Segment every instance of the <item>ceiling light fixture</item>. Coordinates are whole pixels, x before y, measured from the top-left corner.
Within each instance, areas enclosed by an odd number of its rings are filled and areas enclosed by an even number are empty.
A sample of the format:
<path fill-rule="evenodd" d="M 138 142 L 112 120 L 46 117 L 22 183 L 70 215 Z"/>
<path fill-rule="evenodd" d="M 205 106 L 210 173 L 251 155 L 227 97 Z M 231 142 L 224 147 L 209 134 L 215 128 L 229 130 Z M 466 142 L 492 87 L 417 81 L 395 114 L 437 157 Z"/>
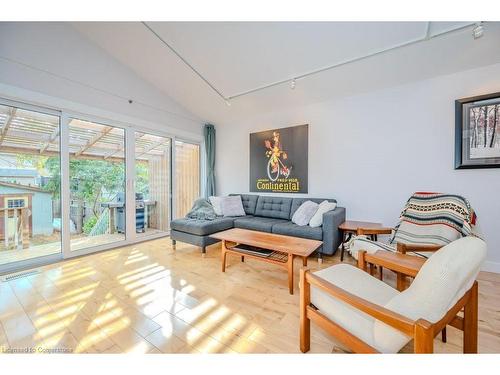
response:
<path fill-rule="evenodd" d="M 474 28 L 472 30 L 472 34 L 474 39 L 478 39 L 482 37 L 484 33 L 484 31 L 483 22 L 478 22 Z"/>
<path fill-rule="evenodd" d="M 296 80 L 294 79 L 293 78 L 290 84 L 290 88 L 293 90 L 295 89 L 296 85 Z"/>
<path fill-rule="evenodd" d="M 231 106 L 231 104 L 230 99 L 226 99 L 225 102 L 227 106 Z"/>

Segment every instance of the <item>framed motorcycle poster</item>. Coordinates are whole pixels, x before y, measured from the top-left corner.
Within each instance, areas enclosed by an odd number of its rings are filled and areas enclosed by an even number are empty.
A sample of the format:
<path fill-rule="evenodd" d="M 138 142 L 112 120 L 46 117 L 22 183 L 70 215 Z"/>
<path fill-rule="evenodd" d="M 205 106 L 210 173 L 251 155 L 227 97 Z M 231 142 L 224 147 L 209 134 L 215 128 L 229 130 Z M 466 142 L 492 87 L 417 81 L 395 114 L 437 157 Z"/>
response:
<path fill-rule="evenodd" d="M 250 134 L 250 192 L 295 193 L 308 193 L 308 124 L 259 132 Z"/>

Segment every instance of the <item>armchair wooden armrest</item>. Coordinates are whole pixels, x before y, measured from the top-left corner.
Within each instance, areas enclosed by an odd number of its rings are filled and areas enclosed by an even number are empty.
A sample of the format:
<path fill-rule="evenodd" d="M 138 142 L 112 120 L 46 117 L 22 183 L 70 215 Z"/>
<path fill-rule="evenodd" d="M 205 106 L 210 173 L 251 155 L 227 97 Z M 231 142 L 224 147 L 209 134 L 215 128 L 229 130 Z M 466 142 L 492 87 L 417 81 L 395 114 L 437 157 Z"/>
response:
<path fill-rule="evenodd" d="M 402 253 L 396 253 L 380 250 L 372 254 L 367 253 L 367 252 L 363 250 L 358 252 L 358 267 L 366 272 L 368 264 L 379 266 L 410 277 L 415 277 L 426 260 L 425 258 L 409 255 Z"/>
<path fill-rule="evenodd" d="M 313 285 L 330 295 L 379 320 L 408 335 L 413 335 L 415 322 L 412 320 L 400 314 L 373 303 L 350 293 L 339 287 L 311 273 L 306 269 L 301 269 L 301 278 L 304 273 L 304 285 Z"/>
<path fill-rule="evenodd" d="M 442 248 L 445 245 L 427 245 L 409 244 L 397 243 L 397 251 L 400 253 L 405 254 L 408 252 L 434 252 Z"/>

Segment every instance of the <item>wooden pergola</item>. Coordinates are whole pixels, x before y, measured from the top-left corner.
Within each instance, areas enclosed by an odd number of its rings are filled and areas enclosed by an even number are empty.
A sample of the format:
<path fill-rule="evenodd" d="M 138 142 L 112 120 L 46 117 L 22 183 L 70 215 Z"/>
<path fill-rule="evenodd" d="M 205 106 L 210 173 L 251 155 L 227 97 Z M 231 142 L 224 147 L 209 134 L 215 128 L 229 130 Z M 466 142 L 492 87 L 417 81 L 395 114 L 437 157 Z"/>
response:
<path fill-rule="evenodd" d="M 47 114 L 0 105 L 0 156 L 33 155 L 43 157 L 55 157 L 59 158 L 61 153 L 59 117 Z M 156 229 L 168 230 L 168 210 L 170 191 L 170 155 L 171 139 L 150 134 L 135 131 L 135 162 L 146 164 L 148 169 L 149 199 L 156 204 L 149 208 L 152 214 L 151 223 Z M 76 119 L 70 119 L 68 126 L 69 135 L 68 146 L 70 161 L 80 159 L 108 161 L 118 163 L 125 163 L 125 132 L 123 128 Z M 26 240 L 23 230 L 27 222 L 24 208 L 17 209 L 3 209 L 2 215 L 6 224 L 8 218 L 14 217 L 18 225 L 14 239 L 16 243 L 22 243 L 23 248 L 30 246 L 30 242 Z M 116 228 L 111 228 L 110 232 L 111 236 Z M 7 234 L 7 226 L 2 230 Z M 109 224 L 113 226 L 111 219 Z"/>
<path fill-rule="evenodd" d="M 60 151 L 59 138 L 60 133 L 59 118 L 55 116 L 0 105 L 0 152 L 11 154 L 28 154 L 46 156 L 59 156 Z M 123 162 L 125 149 L 125 134 L 124 129 L 71 118 L 69 125 L 69 148 L 70 158 L 79 158 L 103 160 Z M 170 146 L 170 139 L 144 133 L 136 132 L 135 150 L 137 159 L 145 161 L 155 156 L 163 156 Z"/>

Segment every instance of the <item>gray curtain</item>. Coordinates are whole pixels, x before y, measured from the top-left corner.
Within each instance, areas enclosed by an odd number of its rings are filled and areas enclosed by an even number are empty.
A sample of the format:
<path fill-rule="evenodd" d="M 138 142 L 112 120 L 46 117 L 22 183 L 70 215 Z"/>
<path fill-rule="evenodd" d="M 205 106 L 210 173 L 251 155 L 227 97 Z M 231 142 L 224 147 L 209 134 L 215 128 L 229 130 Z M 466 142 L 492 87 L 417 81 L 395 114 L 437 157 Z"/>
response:
<path fill-rule="evenodd" d="M 205 124 L 204 129 L 204 134 L 206 157 L 206 180 L 205 197 L 207 197 L 215 195 L 215 164 L 216 142 L 216 131 L 214 126 L 210 124 Z"/>

